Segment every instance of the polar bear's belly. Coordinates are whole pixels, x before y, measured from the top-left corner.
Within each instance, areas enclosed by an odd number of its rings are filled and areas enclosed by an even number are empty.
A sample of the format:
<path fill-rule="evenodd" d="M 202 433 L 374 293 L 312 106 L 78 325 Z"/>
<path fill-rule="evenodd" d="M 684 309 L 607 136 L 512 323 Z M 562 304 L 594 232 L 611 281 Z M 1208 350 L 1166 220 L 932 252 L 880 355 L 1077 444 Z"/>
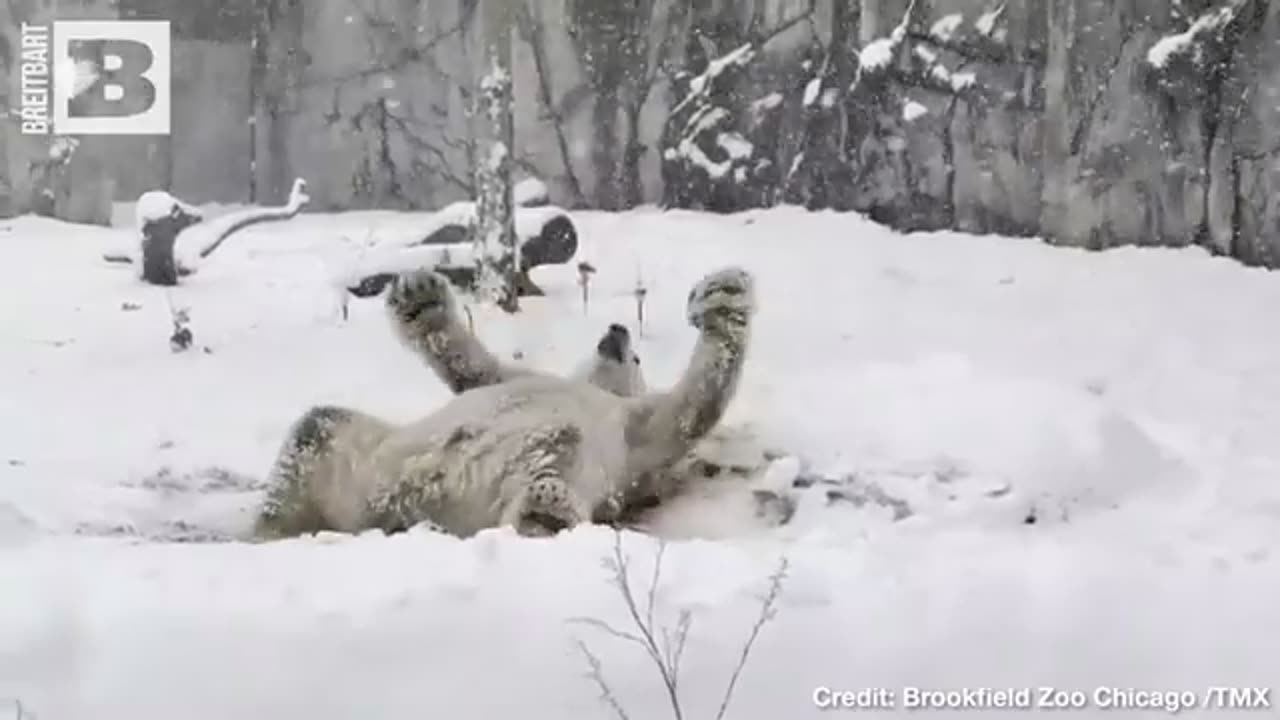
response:
<path fill-rule="evenodd" d="M 586 515 L 621 484 L 626 454 L 621 422 L 610 416 L 613 409 L 593 394 L 576 392 L 577 387 L 535 382 L 526 386 L 516 383 L 474 390 L 460 395 L 435 414 L 391 434 L 375 453 L 374 464 L 377 479 L 368 510 L 372 524 L 387 530 L 401 529 L 427 520 L 447 532 L 464 537 L 511 520 L 504 514 L 532 478 L 528 469 L 530 461 L 554 467 L 579 500 Z M 581 439 L 558 446 L 545 440 L 566 435 Z"/>

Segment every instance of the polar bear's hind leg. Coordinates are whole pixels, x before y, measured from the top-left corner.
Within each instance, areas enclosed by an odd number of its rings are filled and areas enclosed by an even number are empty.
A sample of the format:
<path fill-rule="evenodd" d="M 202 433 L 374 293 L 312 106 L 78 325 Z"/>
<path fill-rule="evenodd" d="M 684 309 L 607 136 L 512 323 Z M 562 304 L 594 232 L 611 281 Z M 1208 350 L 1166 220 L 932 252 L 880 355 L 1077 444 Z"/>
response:
<path fill-rule="evenodd" d="M 268 488 L 265 500 L 255 523 L 254 537 L 263 540 L 291 537 L 328 530 L 342 530 L 327 511 L 325 493 L 342 485 L 346 475 L 353 471 L 358 456 L 362 456 L 393 430 L 391 425 L 369 415 L 338 406 L 326 405 L 311 408 L 292 425 L 268 476 Z"/>
<path fill-rule="evenodd" d="M 534 537 L 550 536 L 590 520 L 591 510 L 567 480 L 569 473 L 576 472 L 579 466 L 583 435 L 581 429 L 571 424 L 558 424 L 530 434 L 525 438 L 520 449 L 503 468 L 503 473 L 516 491 L 504 514 L 503 523 L 513 525 L 519 535 Z"/>

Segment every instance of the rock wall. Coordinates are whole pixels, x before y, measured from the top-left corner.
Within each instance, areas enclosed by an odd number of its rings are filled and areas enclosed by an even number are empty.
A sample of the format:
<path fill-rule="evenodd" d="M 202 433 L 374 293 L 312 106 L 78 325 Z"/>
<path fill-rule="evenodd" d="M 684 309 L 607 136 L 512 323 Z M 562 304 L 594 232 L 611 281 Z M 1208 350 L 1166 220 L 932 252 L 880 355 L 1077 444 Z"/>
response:
<path fill-rule="evenodd" d="M 1268 0 L 909 0 L 720 0 L 640 0 L 602 5 L 591 0 L 524 0 L 514 46 L 518 171 L 544 177 L 559 204 L 615 207 L 664 199 L 660 153 L 674 95 L 671 79 L 698 55 L 714 59 L 742 41 L 764 38 L 741 92 L 748 101 L 778 94 L 781 116 L 766 123 L 743 123 L 772 136 L 755 147 L 780 168 L 791 167 L 804 150 L 812 109 L 804 101 L 806 61 L 831 51 L 857 56 L 910 20 L 890 62 L 903 72 L 864 91 L 828 129 L 845 135 L 825 145 L 845 167 L 822 175 L 823 192 L 797 194 L 813 205 L 864 210 L 902 229 L 941 228 L 1043 236 L 1052 242 L 1097 249 L 1122 244 L 1199 245 L 1253 264 L 1280 264 L 1280 3 Z M 120 200 L 152 187 L 165 187 L 194 201 L 282 201 L 295 174 L 308 178 L 315 209 L 436 207 L 471 193 L 469 108 L 479 63 L 476 0 L 288 0 L 217 2 L 206 0 L 61 2 L 58 14 L 175 18 L 175 132 L 171 138 L 83 139 L 75 161 L 92 165 L 78 176 L 103 176 Z M 29 163 L 47 149 L 8 124 L 0 140 L 0 213 L 32 208 Z M 0 15 L 11 43 L 21 14 L 47 20 L 48 6 L 35 0 L 18 0 Z M 936 73 L 932 53 L 954 89 L 909 80 L 912 72 Z M 13 59 L 0 52 L 12 93 L 17 81 Z M 784 199 L 787 188 L 754 196 Z"/>
<path fill-rule="evenodd" d="M 1198 244 L 1252 263 L 1272 264 L 1278 241 L 1274 201 L 1265 197 L 1275 178 L 1275 149 L 1280 140 L 1280 108 L 1275 101 L 1280 82 L 1276 70 L 1280 52 L 1280 6 L 1261 0 L 1183 3 L 1184 16 L 1174 12 L 1176 5 L 1160 0 L 1133 0 L 1116 4 L 1052 0 L 1049 10 L 1043 169 L 1046 181 L 1040 231 L 1063 243 L 1097 248 L 1124 243 L 1172 245 Z"/>

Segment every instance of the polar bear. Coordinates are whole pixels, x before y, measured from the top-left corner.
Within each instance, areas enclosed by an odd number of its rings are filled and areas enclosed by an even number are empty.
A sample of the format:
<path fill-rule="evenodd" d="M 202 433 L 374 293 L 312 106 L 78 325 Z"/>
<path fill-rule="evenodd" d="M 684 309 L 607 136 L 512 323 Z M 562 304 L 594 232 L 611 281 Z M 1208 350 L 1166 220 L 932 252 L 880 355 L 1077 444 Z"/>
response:
<path fill-rule="evenodd" d="M 270 474 L 268 495 L 255 526 L 256 537 L 269 539 L 325 530 L 352 532 L 377 528 L 389 533 L 425 522 L 463 538 L 487 528 L 510 525 L 524 536 L 546 536 L 584 522 L 613 522 L 625 509 L 629 498 L 652 496 L 645 483 L 688 453 L 718 423 L 733 396 L 744 366 L 755 307 L 754 280 L 744 269 L 726 268 L 703 277 L 688 294 L 687 318 L 700 335 L 683 377 L 671 390 L 626 397 L 576 378 L 565 378 L 501 364 L 462 328 L 446 278 L 429 270 L 402 274 L 393 281 L 386 303 L 401 338 L 418 349 L 457 395 L 441 409 L 403 428 L 354 410 L 330 406 L 313 408 L 293 425 Z"/>
<path fill-rule="evenodd" d="M 793 491 L 803 463 L 786 452 L 763 445 L 751 429 L 718 426 L 678 461 L 653 471 L 624 496 L 621 510 L 611 523 L 671 537 L 712 537 L 730 527 L 775 527 L 792 521 L 798 502 Z M 499 372 L 475 372 L 476 367 L 502 367 L 455 312 L 449 311 L 432 323 L 401 324 L 392 316 L 402 338 L 449 387 L 472 388 L 478 383 L 528 373 L 524 369 L 508 367 Z M 646 382 L 628 330 L 620 324 L 612 324 L 596 344 L 592 356 L 569 375 L 626 398 L 646 393 Z M 711 515 L 716 519 L 708 524 L 703 520 Z M 445 302 L 452 305 L 452 297 L 445 295 Z"/>
<path fill-rule="evenodd" d="M 763 447 L 749 433 L 720 428 L 671 464 L 651 470 L 624 495 L 617 523 L 638 527 L 648 526 L 669 502 L 714 481 L 717 487 L 751 491 L 773 462 L 786 454 Z M 468 328 L 457 309 L 455 297 L 446 286 L 434 290 L 440 295 L 442 306 L 439 313 L 405 323 L 392 307 L 392 323 L 403 343 L 426 363 L 443 383 L 457 393 L 536 372 L 527 368 L 501 363 Z M 646 382 L 627 327 L 616 323 L 609 326 L 591 357 L 569 376 L 625 397 L 634 397 L 647 392 Z"/>

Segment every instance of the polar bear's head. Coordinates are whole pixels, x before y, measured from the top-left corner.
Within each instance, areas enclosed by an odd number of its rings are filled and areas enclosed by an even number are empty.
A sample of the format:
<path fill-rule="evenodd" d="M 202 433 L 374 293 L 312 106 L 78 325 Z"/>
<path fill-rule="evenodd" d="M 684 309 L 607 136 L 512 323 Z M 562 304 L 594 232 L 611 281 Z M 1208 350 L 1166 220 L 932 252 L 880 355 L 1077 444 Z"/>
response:
<path fill-rule="evenodd" d="M 597 344 L 595 354 L 575 373 L 578 377 L 606 391 L 622 397 L 632 397 L 645 393 L 647 388 L 641 368 L 641 362 L 633 347 L 630 334 L 625 326 L 616 323 L 610 325 Z"/>

